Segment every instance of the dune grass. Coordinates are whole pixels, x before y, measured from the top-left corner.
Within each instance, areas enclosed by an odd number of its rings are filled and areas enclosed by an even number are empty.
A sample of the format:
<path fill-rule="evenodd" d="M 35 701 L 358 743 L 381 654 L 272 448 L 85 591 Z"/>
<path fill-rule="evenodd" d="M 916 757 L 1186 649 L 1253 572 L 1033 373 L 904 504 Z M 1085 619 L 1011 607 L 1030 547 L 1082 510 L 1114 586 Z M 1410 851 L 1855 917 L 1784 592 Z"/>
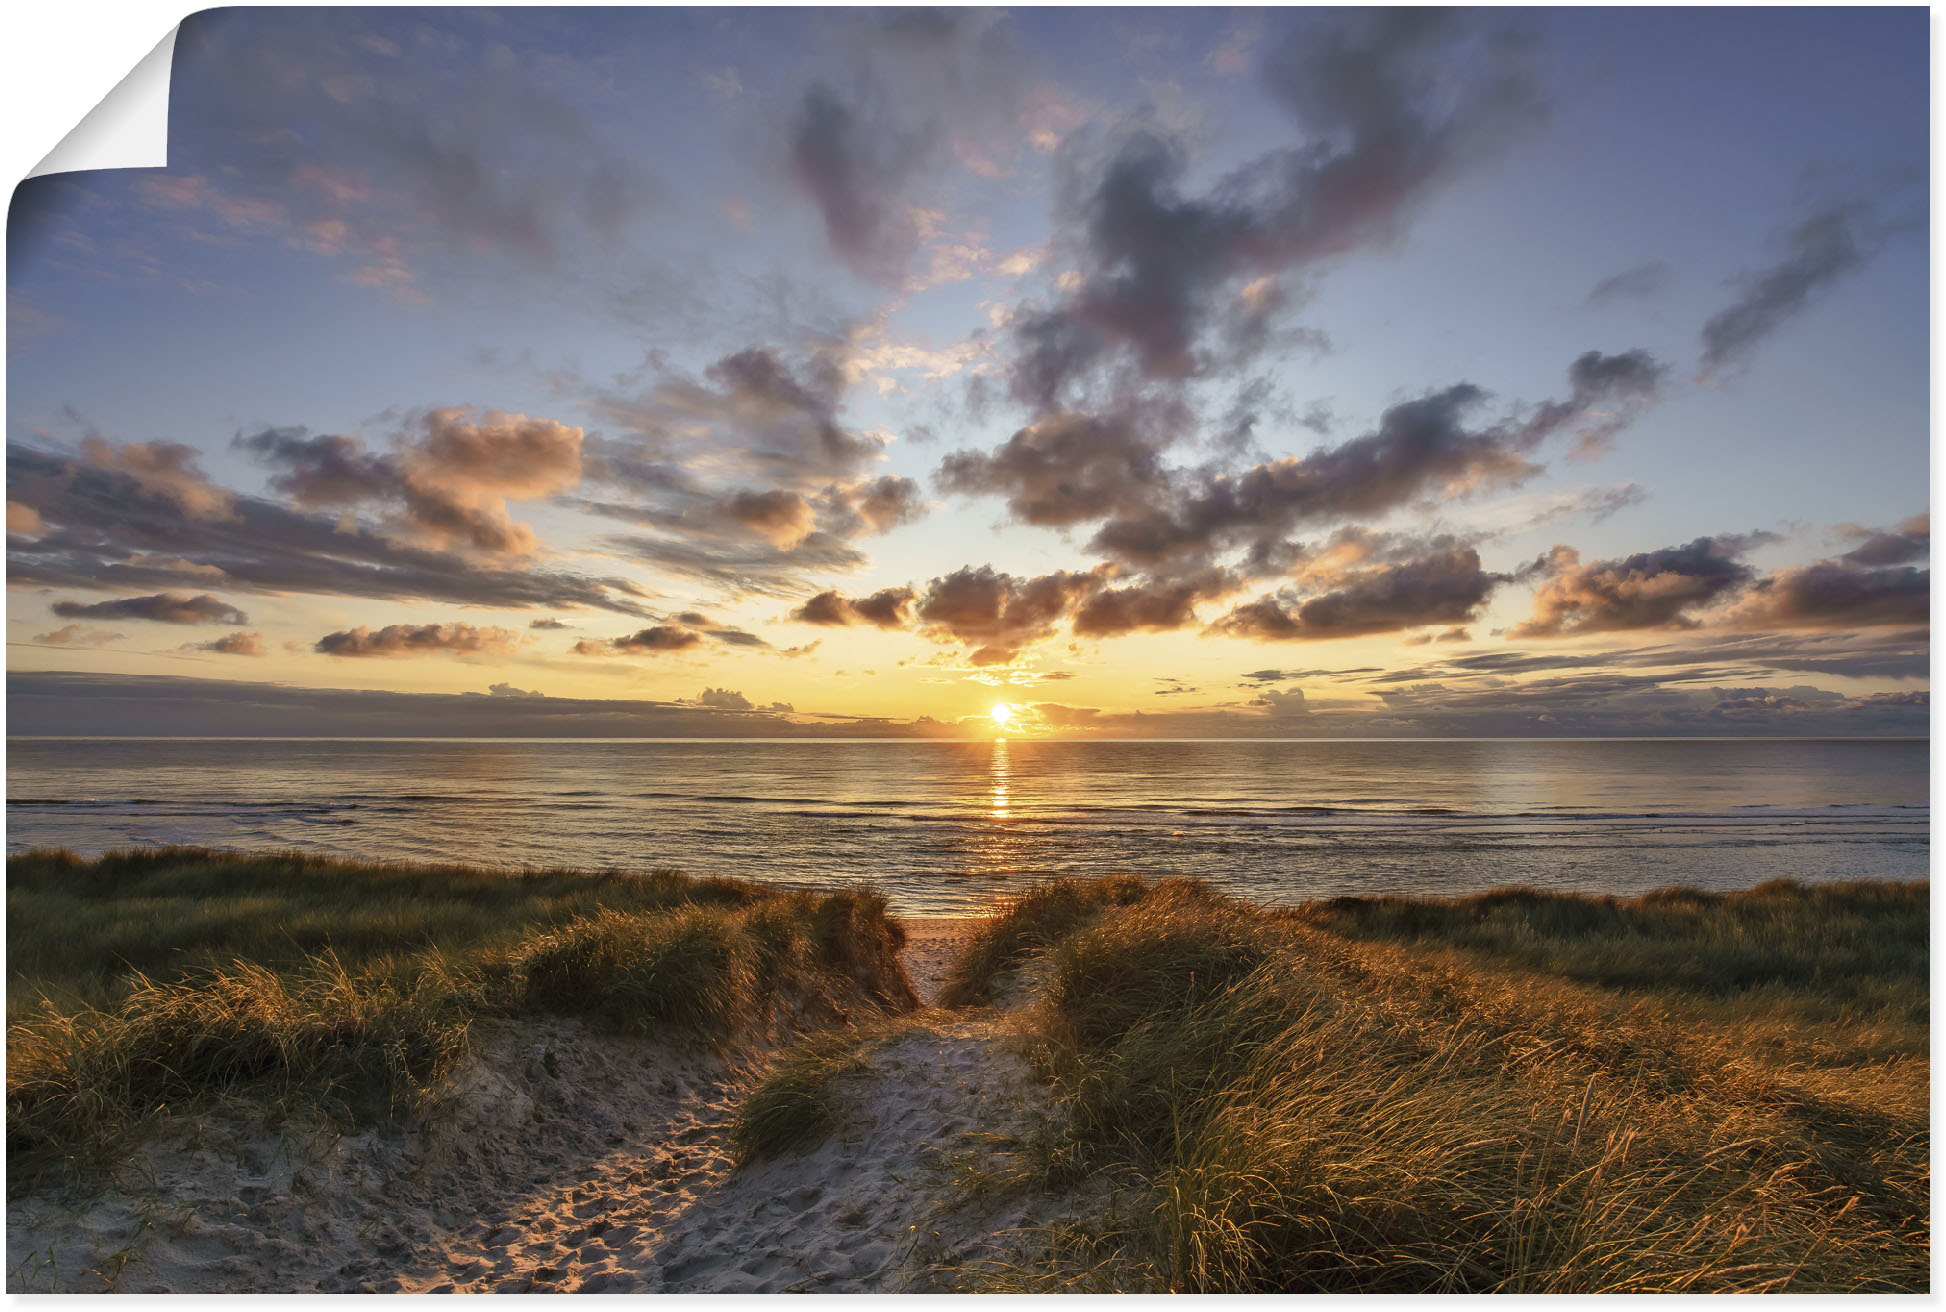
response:
<path fill-rule="evenodd" d="M 86 1165 L 147 1116 L 208 1097 L 249 1091 L 370 1122 L 415 1109 L 464 1053 L 468 1023 L 477 1016 L 576 1015 L 623 1032 L 718 1042 L 914 1007 L 917 1000 L 896 956 L 904 934 L 875 893 L 790 893 L 732 880 L 693 880 L 666 870 L 645 875 L 502 874 L 458 867 L 426 868 L 176 850 L 79 860 L 60 853 L 35 853 L 9 862 L 9 1011 L 7 1097 L 9 1165 L 20 1179 L 57 1163 Z M 45 918 L 77 903 L 73 921 Z"/>
<path fill-rule="evenodd" d="M 1668 893 L 1637 899 L 1586 899 L 1516 890 L 1456 900 L 1341 899 L 1280 913 L 1253 909 L 1183 880 L 1105 890 L 1077 884 L 1020 898 L 966 955 L 970 994 L 986 962 L 1022 960 L 1019 943 L 1042 942 L 1038 994 L 1027 1013 L 1036 1055 L 1067 1115 L 1055 1143 L 1039 1146 L 1048 1188 L 1135 1175 L 1148 1210 L 1111 1231 L 1068 1227 L 1038 1264 L 985 1274 L 986 1288 L 1338 1292 L 1915 1291 L 1929 1281 L 1927 888 L 1923 885 L 1769 885 L 1741 894 Z"/>

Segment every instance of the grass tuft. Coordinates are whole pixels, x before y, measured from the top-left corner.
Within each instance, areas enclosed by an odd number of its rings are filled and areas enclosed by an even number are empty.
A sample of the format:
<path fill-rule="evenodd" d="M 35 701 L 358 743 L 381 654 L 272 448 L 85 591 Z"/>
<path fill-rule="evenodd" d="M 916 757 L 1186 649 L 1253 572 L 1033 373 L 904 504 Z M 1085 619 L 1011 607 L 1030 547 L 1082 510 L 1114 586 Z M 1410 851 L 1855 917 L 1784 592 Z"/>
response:
<path fill-rule="evenodd" d="M 231 856 L 194 848 L 80 860 L 64 852 L 34 852 L 9 862 L 8 1152 L 17 1181 L 60 1163 L 83 1166 L 112 1152 L 120 1135 L 146 1118 L 205 1098 L 245 1093 L 298 1101 L 359 1122 L 389 1119 L 419 1107 L 464 1053 L 468 1023 L 479 1015 L 577 1015 L 623 1032 L 725 1042 L 849 1017 L 910 1010 L 917 1000 L 897 956 L 904 933 L 876 894 L 805 894 L 659 871 L 639 876 L 546 872 L 512 877 L 470 868 L 331 862 L 297 855 Z M 46 919 L 67 906 L 77 911 L 72 922 Z"/>
<path fill-rule="evenodd" d="M 959 957 L 941 990 L 940 1005 L 951 1008 L 990 1004 L 998 979 L 1037 952 L 1065 939 L 1109 907 L 1137 902 L 1148 893 L 1148 885 L 1132 876 L 1112 876 L 1094 880 L 1058 879 L 1044 882 L 1002 903 L 996 914 L 984 923 L 969 948 Z"/>
<path fill-rule="evenodd" d="M 1038 1001 L 1024 1012 L 1066 1122 L 1042 1153 L 1052 1185 L 1138 1181 L 1147 1212 L 1105 1234 L 1065 1231 L 1039 1260 L 982 1277 L 997 1288 L 1140 1288 L 1186 1292 L 1649 1292 L 1925 1290 L 1929 1277 L 1926 886 L 1769 884 L 1737 895 L 1678 890 L 1637 899 L 1583 899 L 1519 889 L 1462 899 L 1341 899 L 1270 913 L 1171 880 L 1137 893 L 1069 887 L 1050 899 L 1066 932 L 1036 943 L 1049 963 Z"/>

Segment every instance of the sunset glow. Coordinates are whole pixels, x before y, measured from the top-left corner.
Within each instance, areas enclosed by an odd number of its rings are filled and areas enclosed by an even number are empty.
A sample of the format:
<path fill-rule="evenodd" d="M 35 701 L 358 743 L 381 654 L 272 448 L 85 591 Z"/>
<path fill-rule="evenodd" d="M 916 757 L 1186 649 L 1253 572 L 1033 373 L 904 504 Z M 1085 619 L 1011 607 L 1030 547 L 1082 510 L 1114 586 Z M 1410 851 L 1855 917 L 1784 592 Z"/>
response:
<path fill-rule="evenodd" d="M 1921 734 L 1927 729 L 1928 503 L 1927 78 L 1924 11 L 1579 9 L 1393 14 L 1380 10 L 767 11 L 760 27 L 679 10 L 239 9 L 196 13 L 176 40 L 169 168 L 42 176 L 18 192 L 9 266 L 8 634 L 16 733 L 477 734 L 508 736 L 1248 738 Z"/>

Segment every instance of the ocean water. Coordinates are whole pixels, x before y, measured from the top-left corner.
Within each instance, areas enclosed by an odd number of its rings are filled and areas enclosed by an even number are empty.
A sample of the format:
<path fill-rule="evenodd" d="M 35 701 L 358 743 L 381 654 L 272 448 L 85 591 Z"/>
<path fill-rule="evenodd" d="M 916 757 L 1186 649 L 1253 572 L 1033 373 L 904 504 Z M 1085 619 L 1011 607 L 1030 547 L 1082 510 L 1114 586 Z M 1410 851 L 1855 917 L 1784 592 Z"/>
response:
<path fill-rule="evenodd" d="M 806 885 L 873 885 L 903 914 L 965 914 L 1042 876 L 1120 872 L 1193 875 L 1268 905 L 1346 893 L 1459 894 L 1513 884 L 1626 895 L 1676 883 L 1725 890 L 1772 879 L 1925 879 L 1929 867 L 1928 744 L 1921 742 L 1807 740 L 959 742 L 915 741 L 202 740 L 12 739 L 7 754 L 8 851 L 58 845 L 84 852 L 167 844 L 312 851 L 361 858 L 456 860 L 499 867 L 672 868 Z"/>

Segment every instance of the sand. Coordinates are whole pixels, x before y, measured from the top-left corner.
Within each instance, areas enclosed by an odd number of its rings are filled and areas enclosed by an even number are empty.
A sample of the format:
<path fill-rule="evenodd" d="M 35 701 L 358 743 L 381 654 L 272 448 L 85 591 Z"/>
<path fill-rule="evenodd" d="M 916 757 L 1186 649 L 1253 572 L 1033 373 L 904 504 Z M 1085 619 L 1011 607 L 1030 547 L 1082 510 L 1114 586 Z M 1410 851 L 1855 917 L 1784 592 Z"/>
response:
<path fill-rule="evenodd" d="M 472 1055 L 424 1126 L 337 1136 L 305 1124 L 268 1128 L 260 1108 L 238 1105 L 155 1121 L 110 1186 L 76 1199 L 45 1191 L 9 1201 L 7 1292 L 544 1291 L 630 1292 L 925 1291 L 955 1288 L 963 1268 L 1007 1259 L 1075 1203 L 1025 1191 L 966 1194 L 953 1178 L 1005 1166 L 1008 1143 L 1048 1113 L 1044 1092 L 1019 1055 L 1006 1014 L 926 1011 L 864 1053 L 865 1068 L 840 1079 L 841 1124 L 822 1145 L 733 1171 L 726 1131 L 738 1101 L 761 1074 L 761 1060 L 730 1061 L 706 1051 L 614 1035 L 573 1021 L 476 1023 Z M 908 969 L 928 1003 L 974 921 L 909 921 Z"/>

